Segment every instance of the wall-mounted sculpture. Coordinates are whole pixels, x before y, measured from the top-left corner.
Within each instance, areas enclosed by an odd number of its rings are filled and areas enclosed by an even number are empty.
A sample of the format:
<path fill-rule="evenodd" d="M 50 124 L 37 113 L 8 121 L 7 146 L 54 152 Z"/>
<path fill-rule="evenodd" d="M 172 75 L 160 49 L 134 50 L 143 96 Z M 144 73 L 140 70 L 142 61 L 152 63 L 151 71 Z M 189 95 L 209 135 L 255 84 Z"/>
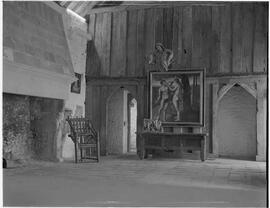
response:
<path fill-rule="evenodd" d="M 173 51 L 169 49 L 167 49 L 160 43 L 156 43 L 154 52 L 149 55 L 148 54 L 147 60 L 148 58 L 148 64 L 153 65 L 154 65 L 154 71 L 168 71 L 171 64 L 172 64 L 173 60 Z"/>

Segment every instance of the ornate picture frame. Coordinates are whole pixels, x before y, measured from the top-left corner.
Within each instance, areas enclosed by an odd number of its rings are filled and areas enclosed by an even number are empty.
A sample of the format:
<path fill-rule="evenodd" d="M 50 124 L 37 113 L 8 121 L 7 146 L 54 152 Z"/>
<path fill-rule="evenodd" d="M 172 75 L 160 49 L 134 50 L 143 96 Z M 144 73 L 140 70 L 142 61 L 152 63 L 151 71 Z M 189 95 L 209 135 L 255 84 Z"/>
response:
<path fill-rule="evenodd" d="M 204 126 L 204 89 L 205 69 L 201 68 L 202 69 L 177 70 L 173 70 L 165 72 L 149 72 L 149 89 L 150 119 L 156 120 L 160 120 L 163 126 L 172 126 L 176 125 L 185 126 Z"/>

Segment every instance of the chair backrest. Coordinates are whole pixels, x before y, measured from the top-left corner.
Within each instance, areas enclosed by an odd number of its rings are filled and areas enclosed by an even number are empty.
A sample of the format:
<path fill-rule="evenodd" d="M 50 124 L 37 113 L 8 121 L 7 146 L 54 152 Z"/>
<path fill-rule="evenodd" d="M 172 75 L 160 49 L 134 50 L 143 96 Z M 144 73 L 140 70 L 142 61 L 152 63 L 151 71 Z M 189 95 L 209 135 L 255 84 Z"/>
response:
<path fill-rule="evenodd" d="M 75 135 L 74 136 L 78 133 L 92 133 L 96 138 L 97 134 L 97 133 L 93 127 L 93 126 L 89 119 L 83 118 L 68 118 L 67 120 L 69 124 L 71 129 L 71 133 Z"/>

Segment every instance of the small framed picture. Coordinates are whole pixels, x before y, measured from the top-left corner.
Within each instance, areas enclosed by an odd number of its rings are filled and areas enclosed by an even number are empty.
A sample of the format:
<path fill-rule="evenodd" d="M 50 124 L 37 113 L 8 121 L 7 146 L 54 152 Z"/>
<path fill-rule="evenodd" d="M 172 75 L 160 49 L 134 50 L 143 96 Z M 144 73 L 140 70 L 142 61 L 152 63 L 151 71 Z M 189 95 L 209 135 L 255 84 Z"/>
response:
<path fill-rule="evenodd" d="M 81 80 L 82 74 L 76 73 L 75 74 L 75 75 L 77 79 L 77 81 L 73 82 L 71 85 L 71 92 L 74 93 L 80 94 L 81 88 Z"/>

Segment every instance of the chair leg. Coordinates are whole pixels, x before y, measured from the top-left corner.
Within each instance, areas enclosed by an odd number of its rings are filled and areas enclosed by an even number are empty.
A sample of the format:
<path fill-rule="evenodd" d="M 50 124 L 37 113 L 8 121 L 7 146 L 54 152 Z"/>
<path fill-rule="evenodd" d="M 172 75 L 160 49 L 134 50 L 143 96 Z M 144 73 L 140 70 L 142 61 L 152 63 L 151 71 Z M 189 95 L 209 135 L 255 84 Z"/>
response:
<path fill-rule="evenodd" d="M 74 145 L 75 143 L 75 163 L 79 162 L 77 160 L 77 143 L 75 141 Z"/>
<path fill-rule="evenodd" d="M 97 162 L 99 162 L 100 158 L 100 147 L 99 136 L 99 132 L 97 135 Z"/>
<path fill-rule="evenodd" d="M 80 148 L 80 161 L 84 160 L 83 159 L 83 148 Z"/>

